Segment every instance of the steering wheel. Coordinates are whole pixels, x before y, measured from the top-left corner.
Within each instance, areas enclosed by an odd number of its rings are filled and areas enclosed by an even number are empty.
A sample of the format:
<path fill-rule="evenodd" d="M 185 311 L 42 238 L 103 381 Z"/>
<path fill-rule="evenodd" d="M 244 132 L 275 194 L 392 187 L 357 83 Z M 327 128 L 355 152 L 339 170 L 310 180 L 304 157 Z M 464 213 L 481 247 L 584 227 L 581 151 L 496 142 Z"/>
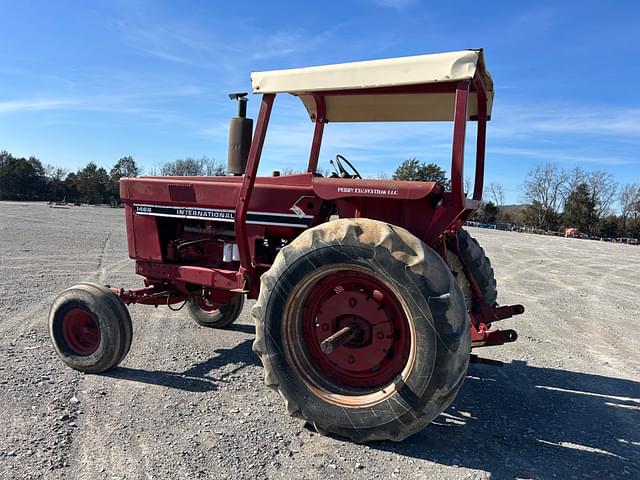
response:
<path fill-rule="evenodd" d="M 353 178 L 362 179 L 362 177 L 356 168 L 352 165 L 350 161 L 343 156 L 339 154 L 336 157 L 336 164 L 339 171 L 339 176 L 342 178 Z M 350 174 L 344 167 L 342 162 L 346 163 L 351 170 L 352 174 Z"/>

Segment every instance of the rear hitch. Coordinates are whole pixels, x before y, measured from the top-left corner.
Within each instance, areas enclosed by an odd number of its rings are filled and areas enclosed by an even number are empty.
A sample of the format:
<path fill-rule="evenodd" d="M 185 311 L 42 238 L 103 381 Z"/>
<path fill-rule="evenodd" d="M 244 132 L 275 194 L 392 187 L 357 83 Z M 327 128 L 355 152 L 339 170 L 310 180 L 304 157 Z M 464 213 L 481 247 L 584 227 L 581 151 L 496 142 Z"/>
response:
<path fill-rule="evenodd" d="M 511 305 L 495 307 L 483 304 L 471 314 L 471 332 L 472 348 L 488 346 L 495 346 L 516 341 L 518 336 L 516 331 L 510 329 L 502 330 L 491 328 L 491 323 L 522 314 L 525 308 L 521 305 Z"/>
<path fill-rule="evenodd" d="M 509 329 L 505 330 L 491 329 L 487 329 L 486 324 L 480 324 L 477 330 L 472 327 L 472 348 L 491 346 L 495 346 L 516 341 L 518 337 L 517 332 L 514 330 Z"/>

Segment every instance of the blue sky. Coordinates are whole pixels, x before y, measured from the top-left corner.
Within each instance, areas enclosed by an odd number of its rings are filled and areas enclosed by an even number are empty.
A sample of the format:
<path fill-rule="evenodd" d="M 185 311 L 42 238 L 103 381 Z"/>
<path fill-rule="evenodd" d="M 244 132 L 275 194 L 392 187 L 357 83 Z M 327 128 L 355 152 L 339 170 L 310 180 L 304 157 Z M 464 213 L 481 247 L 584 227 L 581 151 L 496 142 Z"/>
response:
<path fill-rule="evenodd" d="M 236 110 L 225 94 L 231 91 L 250 91 L 249 71 L 372 59 L 483 47 L 496 90 L 493 118 L 489 125 L 486 180 L 504 184 L 508 202 L 521 201 L 520 186 L 529 167 L 549 160 L 569 168 L 604 169 L 613 173 L 620 182 L 640 182 L 640 101 L 637 84 L 640 73 L 636 47 L 640 42 L 640 2 L 452 2 L 452 6 L 408 0 L 371 0 L 307 2 L 111 1 L 0 1 L 3 37 L 0 43 L 0 148 L 18 155 L 34 155 L 48 163 L 74 170 L 92 161 L 109 168 L 123 155 L 132 155 L 145 170 L 177 158 L 207 156 L 226 161 L 228 119 Z M 451 126 L 447 124 L 329 124 L 321 156 L 321 167 L 338 152 L 353 160 L 364 174 L 389 173 L 406 158 L 413 157 L 449 168 Z M 276 101 L 261 171 L 306 165 L 312 127 L 299 101 L 281 95 Z M 259 97 L 250 99 L 250 114 L 255 115 Z"/>

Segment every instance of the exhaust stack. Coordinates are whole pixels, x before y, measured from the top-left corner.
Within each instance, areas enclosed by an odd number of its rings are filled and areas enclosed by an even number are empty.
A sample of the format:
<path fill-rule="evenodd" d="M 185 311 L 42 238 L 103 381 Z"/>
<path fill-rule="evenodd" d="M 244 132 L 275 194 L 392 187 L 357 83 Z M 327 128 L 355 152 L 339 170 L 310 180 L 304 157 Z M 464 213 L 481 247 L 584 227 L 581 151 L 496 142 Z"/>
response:
<path fill-rule="evenodd" d="M 227 172 L 231 175 L 243 175 L 245 172 L 247 161 L 252 139 L 253 120 L 246 117 L 247 103 L 247 93 L 233 93 L 229 95 L 230 99 L 238 101 L 238 116 L 231 118 L 229 132 L 228 157 Z"/>

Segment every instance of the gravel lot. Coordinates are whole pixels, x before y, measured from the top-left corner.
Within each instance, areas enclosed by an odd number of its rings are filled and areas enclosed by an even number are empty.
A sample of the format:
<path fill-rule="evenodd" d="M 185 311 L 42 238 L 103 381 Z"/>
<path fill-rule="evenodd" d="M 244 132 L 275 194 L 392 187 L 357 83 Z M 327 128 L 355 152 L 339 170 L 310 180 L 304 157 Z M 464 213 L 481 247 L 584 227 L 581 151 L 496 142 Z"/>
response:
<path fill-rule="evenodd" d="M 237 325 L 223 332 L 198 327 L 185 313 L 140 306 L 131 307 L 135 335 L 130 353 L 121 366 L 107 375 L 84 375 L 62 366 L 50 345 L 47 329 L 48 306 L 66 286 L 86 280 L 127 287 L 141 286 L 127 253 L 122 210 L 92 207 L 50 208 L 45 204 L 0 203 L 0 478 L 102 479 L 167 478 L 400 478 L 404 479 L 611 478 L 640 478 L 640 247 L 588 241 L 471 229 L 494 263 L 501 303 L 522 303 L 528 308 L 524 315 L 504 322 L 504 328 L 515 328 L 521 336 L 515 344 L 476 350 L 479 356 L 507 361 L 503 369 L 474 363 L 454 405 L 426 430 L 402 443 L 353 444 L 313 433 L 299 420 L 289 418 L 279 397 L 262 385 L 262 368 L 251 350 L 253 328 L 247 317 L 251 302 Z"/>

